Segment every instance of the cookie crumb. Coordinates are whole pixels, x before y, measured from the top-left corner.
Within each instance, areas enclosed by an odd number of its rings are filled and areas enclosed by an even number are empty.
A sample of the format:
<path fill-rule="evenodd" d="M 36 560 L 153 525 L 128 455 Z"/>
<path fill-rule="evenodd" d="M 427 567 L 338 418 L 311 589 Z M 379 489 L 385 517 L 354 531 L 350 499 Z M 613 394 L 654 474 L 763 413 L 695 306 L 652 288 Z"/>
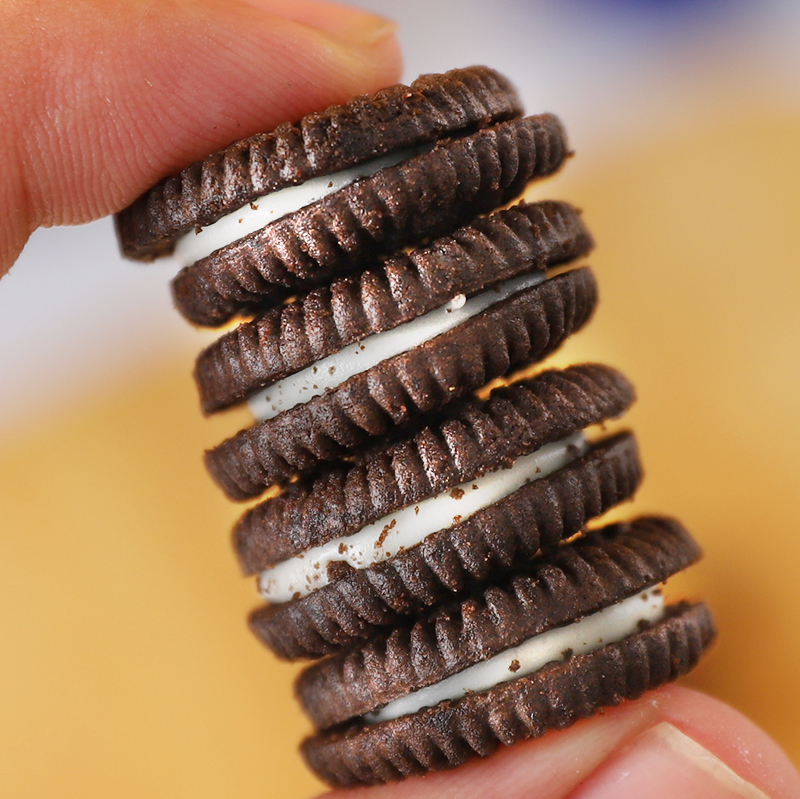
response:
<path fill-rule="evenodd" d="M 508 670 L 513 673 L 516 673 L 521 667 L 519 660 L 515 659 L 509 664 Z"/>
<path fill-rule="evenodd" d="M 379 537 L 374 545 L 376 549 L 382 547 L 389 533 L 396 525 L 396 519 L 393 519 L 389 524 L 385 525 Z"/>

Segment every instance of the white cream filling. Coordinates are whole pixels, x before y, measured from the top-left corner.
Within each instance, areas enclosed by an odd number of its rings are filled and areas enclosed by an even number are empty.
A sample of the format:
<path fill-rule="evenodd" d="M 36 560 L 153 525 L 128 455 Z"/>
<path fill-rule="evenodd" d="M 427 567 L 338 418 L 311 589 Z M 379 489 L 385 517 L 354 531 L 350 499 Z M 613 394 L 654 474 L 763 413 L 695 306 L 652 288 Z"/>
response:
<path fill-rule="evenodd" d="M 392 166 L 417 154 L 422 148 L 406 148 L 332 174 L 312 178 L 299 185 L 287 187 L 256 199 L 205 227 L 184 234 L 176 243 L 174 254 L 181 267 L 189 265 L 280 218 L 321 199 L 353 183 L 360 178 L 369 177 L 381 169 Z"/>
<path fill-rule="evenodd" d="M 543 272 L 535 272 L 499 283 L 494 287 L 469 299 L 459 294 L 445 305 L 387 331 L 369 336 L 260 391 L 248 400 L 250 409 L 257 421 L 270 419 L 282 412 L 304 403 L 387 359 L 408 351 L 448 331 L 490 307 L 523 290 L 543 282 L 547 278 Z"/>
<path fill-rule="evenodd" d="M 547 631 L 445 679 L 438 683 L 422 688 L 389 703 L 382 708 L 363 717 L 367 723 L 376 723 L 415 713 L 423 708 L 432 707 L 446 700 L 462 698 L 467 693 L 487 690 L 495 686 L 535 672 L 550 662 L 563 660 L 567 652 L 577 655 L 587 653 L 623 639 L 639 630 L 641 621 L 653 625 L 663 617 L 664 609 L 663 592 L 657 588 L 651 588 L 566 626 Z"/>
<path fill-rule="evenodd" d="M 578 432 L 560 441 L 546 445 L 534 452 L 519 458 L 509 468 L 490 473 L 422 501 L 418 505 L 405 507 L 366 526 L 352 535 L 335 539 L 279 563 L 261 572 L 258 585 L 264 598 L 271 602 L 280 603 L 305 596 L 329 583 L 328 564 L 343 562 L 357 569 L 362 569 L 385 560 L 420 543 L 429 535 L 471 517 L 476 512 L 506 497 L 527 483 L 545 477 L 588 451 L 589 446 L 584 433 Z"/>

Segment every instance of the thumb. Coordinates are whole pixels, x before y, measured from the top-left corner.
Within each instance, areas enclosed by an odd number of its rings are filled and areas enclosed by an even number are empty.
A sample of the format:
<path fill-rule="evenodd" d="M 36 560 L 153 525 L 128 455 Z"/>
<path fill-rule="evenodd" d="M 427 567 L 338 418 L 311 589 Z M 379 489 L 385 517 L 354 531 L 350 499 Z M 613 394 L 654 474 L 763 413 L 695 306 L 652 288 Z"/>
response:
<path fill-rule="evenodd" d="M 578 723 L 567 729 L 499 751 L 486 760 L 474 760 L 451 772 L 436 773 L 385 786 L 326 794 L 322 799 L 439 799 L 452 796 L 461 799 L 612 799 L 799 799 L 800 777 L 777 745 L 751 722 L 725 704 L 688 689 L 670 686 Z"/>
<path fill-rule="evenodd" d="M 0 276 L 8 269 L 35 227 L 83 222 L 119 210 L 163 176 L 175 172 L 221 146 L 360 93 L 370 92 L 397 80 L 401 62 L 391 23 L 372 14 L 316 0 L 77 0 L 68 4 L 13 0 L 0 7 L 4 46 L 0 52 L 0 91 L 5 100 L 0 110 L 0 197 L 7 212 L 0 230 Z"/>

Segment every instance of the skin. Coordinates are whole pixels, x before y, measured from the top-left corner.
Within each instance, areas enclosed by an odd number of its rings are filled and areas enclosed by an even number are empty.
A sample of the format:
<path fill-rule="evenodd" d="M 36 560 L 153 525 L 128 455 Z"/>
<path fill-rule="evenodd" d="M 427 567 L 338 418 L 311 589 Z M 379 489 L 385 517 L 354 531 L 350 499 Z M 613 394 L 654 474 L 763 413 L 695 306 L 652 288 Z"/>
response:
<path fill-rule="evenodd" d="M 85 222 L 120 210 L 160 178 L 233 141 L 359 93 L 370 93 L 399 79 L 401 62 L 392 24 L 377 16 L 316 0 L 116 0 L 73 0 L 70 4 L 28 0 L 5 0 L 0 10 L 4 46 L 0 51 L 0 84 L 5 102 L 0 105 L 0 191 L 5 212 L 0 230 L 0 276 L 9 269 L 36 227 Z M 485 761 L 474 761 L 454 771 L 413 778 L 399 784 L 327 794 L 327 799 L 448 799 L 537 797 L 543 799 L 647 796 L 651 799 L 745 797 L 800 798 L 800 778 L 779 747 L 752 723 L 722 703 L 686 689 L 670 687 L 543 738 L 501 750 Z"/>

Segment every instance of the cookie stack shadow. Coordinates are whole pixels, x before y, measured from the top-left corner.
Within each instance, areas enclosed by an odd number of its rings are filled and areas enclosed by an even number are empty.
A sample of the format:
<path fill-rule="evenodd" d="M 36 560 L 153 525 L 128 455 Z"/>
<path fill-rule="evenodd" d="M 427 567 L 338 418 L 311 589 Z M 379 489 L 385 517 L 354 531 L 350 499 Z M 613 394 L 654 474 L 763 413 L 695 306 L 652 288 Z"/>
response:
<path fill-rule="evenodd" d="M 515 202 L 530 181 L 556 172 L 570 153 L 560 122 L 550 114 L 526 117 L 508 80 L 488 68 L 476 67 L 431 76 L 329 109 L 234 144 L 159 184 L 116 218 L 123 251 L 143 260 L 174 251 L 185 264 L 173 283 L 177 308 L 195 324 L 219 326 L 244 316 L 199 356 L 195 372 L 205 413 L 248 401 L 257 421 L 205 454 L 209 472 L 232 500 L 264 498 L 244 512 L 233 533 L 242 570 L 256 577 L 265 602 L 251 613 L 251 629 L 278 657 L 317 659 L 299 676 L 297 696 L 319 731 L 301 747 L 310 766 L 332 786 L 380 782 L 452 766 L 506 744 L 554 730 L 676 678 L 693 667 L 714 638 L 713 620 L 704 604 L 664 604 L 662 584 L 701 555 L 688 533 L 674 519 L 652 516 L 604 526 L 597 517 L 634 494 L 642 475 L 635 440 L 631 432 L 602 433 L 603 424 L 624 414 L 635 396 L 626 378 L 610 367 L 587 363 L 560 370 L 535 367 L 589 320 L 598 301 L 594 276 L 580 261 L 594 244 L 579 212 L 566 202 Z"/>

